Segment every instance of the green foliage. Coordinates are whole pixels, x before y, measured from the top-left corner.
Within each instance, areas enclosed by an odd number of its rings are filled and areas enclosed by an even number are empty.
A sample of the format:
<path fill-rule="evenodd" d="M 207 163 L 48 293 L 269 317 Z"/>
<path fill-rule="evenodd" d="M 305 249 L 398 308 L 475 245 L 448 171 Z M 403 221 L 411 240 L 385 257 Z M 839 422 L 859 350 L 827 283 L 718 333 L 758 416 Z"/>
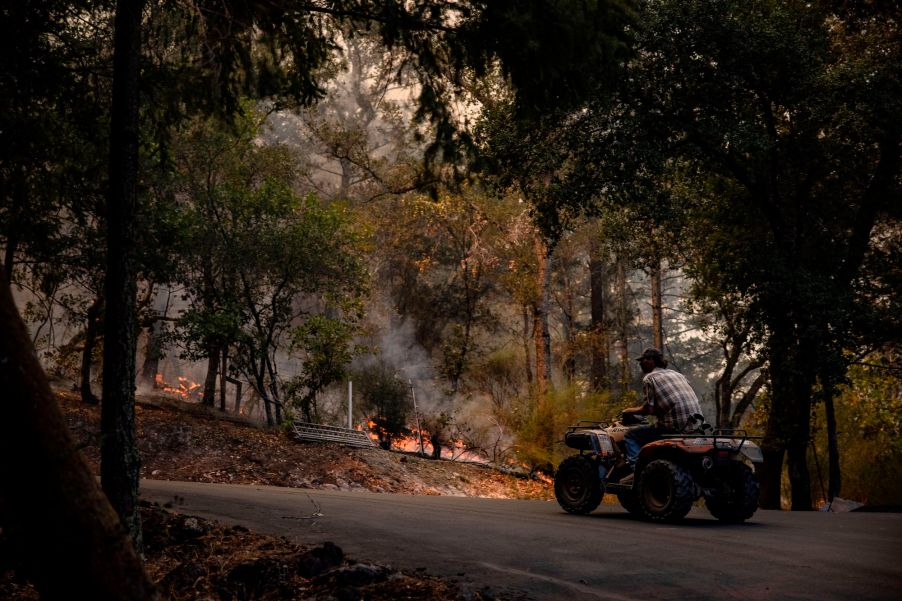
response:
<path fill-rule="evenodd" d="M 518 459 L 531 467 L 550 468 L 555 469 L 561 460 L 573 452 L 563 444 L 563 437 L 568 427 L 582 420 L 608 420 L 615 412 L 607 393 L 587 393 L 580 391 L 577 386 L 550 389 L 547 396 L 539 399 L 530 398 L 520 401 L 526 404 L 521 413 L 522 417 L 515 427 L 517 442 L 516 454 Z"/>
<path fill-rule="evenodd" d="M 306 421 L 313 421 L 313 416 L 317 413 L 316 396 L 329 385 L 345 378 L 347 374 L 347 367 L 359 349 L 352 346 L 352 338 L 355 333 L 355 324 L 350 322 L 321 315 L 312 315 L 292 332 L 292 349 L 300 352 L 303 356 L 303 373 L 290 380 L 286 385 L 286 393 L 288 400 L 300 407 Z"/>
<path fill-rule="evenodd" d="M 380 206 L 376 216 L 376 236 L 381 278 L 388 286 L 399 314 L 414 323 L 417 343 L 436 355 L 436 365 L 454 391 L 458 388 L 477 349 L 477 334 L 493 331 L 497 319 L 491 310 L 495 279 L 503 268 L 499 256 L 503 242 L 504 209 L 495 200 L 472 189 L 465 189 L 457 194 L 443 192 L 436 201 L 413 195 L 387 201 Z"/>
<path fill-rule="evenodd" d="M 277 370 L 276 354 L 300 351 L 305 356 L 304 369 L 287 388 L 288 395 L 299 401 L 306 420 L 315 412 L 315 395 L 339 376 L 349 357 L 349 341 L 360 318 L 367 277 L 361 257 L 363 239 L 350 221 L 350 214 L 338 204 L 323 206 L 314 196 L 300 197 L 292 191 L 295 160 L 284 147 L 256 145 L 255 114 L 249 111 L 247 117 L 230 125 L 211 119 L 198 121 L 174 140 L 179 176 L 174 182 L 173 197 L 179 200 L 181 278 L 190 306 L 179 321 L 179 337 L 191 359 L 203 358 L 230 347 L 235 350 L 233 366 L 245 374 L 262 398 L 278 402 L 283 386 Z"/>
<path fill-rule="evenodd" d="M 190 307 L 179 316 L 177 323 L 177 340 L 183 345 L 184 351 L 181 355 L 184 359 L 195 361 L 208 358 L 211 348 L 223 348 L 236 343 L 241 339 L 241 329 L 244 319 L 244 313 L 241 306 L 225 307 L 220 305 L 215 311 L 209 311 L 196 305 Z"/>
<path fill-rule="evenodd" d="M 408 385 L 395 374 L 385 362 L 377 361 L 359 370 L 354 377 L 358 391 L 363 401 L 362 408 L 371 417 L 371 430 L 377 434 L 380 446 L 385 449 L 390 449 L 393 440 L 408 432 L 407 420 L 413 408 Z"/>
<path fill-rule="evenodd" d="M 489 404 L 486 410 L 491 417 L 490 419 L 502 436 L 510 431 L 513 425 L 523 420 L 518 413 L 524 404 L 519 401 L 525 396 L 528 388 L 524 366 L 524 356 L 506 347 L 483 356 L 473 365 L 468 374 L 468 382 L 470 389 L 487 396 Z"/>
<path fill-rule="evenodd" d="M 528 201 L 533 222 L 548 243 L 553 247 L 585 210 L 594 191 L 586 189 L 579 173 L 574 172 L 573 148 L 567 128 L 560 124 L 568 120 L 568 115 L 554 110 L 546 114 L 523 116 L 518 113 L 512 98 L 498 100 L 484 108 L 475 129 L 475 136 L 479 146 L 478 168 L 483 174 L 485 181 L 499 191 L 511 190 Z"/>
<path fill-rule="evenodd" d="M 872 505 L 899 505 L 902 500 L 902 384 L 889 355 L 873 354 L 865 361 L 866 365 L 855 365 L 850 369 L 849 384 L 841 387 L 839 396 L 835 399 L 838 445 L 842 456 L 841 467 L 842 487 L 839 496 Z M 821 426 L 815 430 L 814 440 L 818 466 L 824 470 L 827 463 L 825 418 L 823 412 L 823 405 L 819 405 L 815 414 L 815 423 Z M 816 494 L 822 494 L 819 479 L 814 486 Z"/>

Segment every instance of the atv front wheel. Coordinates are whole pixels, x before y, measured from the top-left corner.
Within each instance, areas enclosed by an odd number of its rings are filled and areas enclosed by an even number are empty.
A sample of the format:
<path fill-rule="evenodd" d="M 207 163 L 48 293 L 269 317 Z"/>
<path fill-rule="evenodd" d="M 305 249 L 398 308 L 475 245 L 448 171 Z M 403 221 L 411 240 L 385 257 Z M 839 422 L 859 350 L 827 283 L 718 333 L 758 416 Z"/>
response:
<path fill-rule="evenodd" d="M 711 514 L 717 519 L 725 522 L 740 523 L 750 518 L 757 511 L 759 496 L 759 484 L 753 472 L 747 465 L 737 462 L 733 462 L 724 468 L 722 472 L 716 475 L 721 484 L 716 495 L 706 499 L 706 505 Z"/>
<path fill-rule="evenodd" d="M 688 513 L 696 497 L 695 490 L 695 484 L 691 476 L 683 467 L 668 460 L 656 460 L 649 463 L 641 472 L 638 478 L 638 502 L 646 517 L 654 521 L 667 522 L 680 520 Z"/>
<path fill-rule="evenodd" d="M 603 494 L 598 468 L 595 461 L 585 455 L 576 455 L 563 460 L 555 475 L 554 484 L 555 496 L 559 504 L 565 511 L 575 514 L 588 514 L 597 508 L 601 501 Z"/>

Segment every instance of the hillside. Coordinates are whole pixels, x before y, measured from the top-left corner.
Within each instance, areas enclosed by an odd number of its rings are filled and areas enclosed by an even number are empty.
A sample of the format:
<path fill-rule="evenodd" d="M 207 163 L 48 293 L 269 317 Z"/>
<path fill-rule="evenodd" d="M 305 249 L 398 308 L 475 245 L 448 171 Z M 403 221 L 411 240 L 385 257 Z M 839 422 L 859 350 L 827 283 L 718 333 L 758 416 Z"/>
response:
<path fill-rule="evenodd" d="M 214 409 L 161 397 L 139 398 L 136 417 L 143 478 L 348 490 L 355 489 L 406 494 L 473 496 L 500 498 L 553 499 L 550 482 L 502 472 L 478 464 L 430 460 L 410 454 L 373 449 L 355 449 L 333 444 L 302 443 L 280 430 L 264 429 L 242 420 L 224 416 Z M 313 549 L 301 548 L 284 540 L 177 514 L 176 509 L 145 505 L 142 509 L 146 543 L 147 569 L 166 597 L 173 599 L 360 599 L 377 600 L 414 599 L 493 599 L 486 591 L 463 590 L 458 584 L 420 574 L 404 574 L 379 564 L 379 558 L 346 558 L 338 547 L 329 544 Z M 89 463 L 99 473 L 100 407 L 83 405 L 75 394 L 59 393 L 59 399 L 73 435 Z M 35 590 L 15 570 L 15 560 L 5 547 L 0 530 L 0 599 L 38 599 Z"/>
<path fill-rule="evenodd" d="M 426 459 L 413 454 L 372 449 L 360 449 L 331 444 L 300 442 L 284 431 L 263 428 L 246 421 L 225 416 L 217 410 L 194 403 L 186 403 L 163 397 L 140 398 L 136 408 L 137 435 L 142 459 L 142 478 L 350 490 L 360 488 L 372 491 L 408 494 L 472 496 L 503 498 L 552 499 L 549 482 L 501 472 L 479 464 Z M 60 393 L 61 403 L 76 441 L 99 474 L 99 407 L 83 405 L 74 394 Z"/>

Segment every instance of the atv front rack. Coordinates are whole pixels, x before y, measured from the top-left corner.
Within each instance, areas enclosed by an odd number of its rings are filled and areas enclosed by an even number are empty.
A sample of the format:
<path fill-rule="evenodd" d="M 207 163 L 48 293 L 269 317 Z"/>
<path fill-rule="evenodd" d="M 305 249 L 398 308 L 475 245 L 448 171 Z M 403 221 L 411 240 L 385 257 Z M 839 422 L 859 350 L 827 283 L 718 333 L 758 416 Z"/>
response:
<path fill-rule="evenodd" d="M 568 427 L 567 433 L 571 433 L 578 430 L 591 429 L 602 429 L 612 425 L 606 422 L 589 420 L 580 420 L 577 424 L 572 426 Z"/>
<path fill-rule="evenodd" d="M 594 431 L 602 430 L 609 427 L 608 423 L 585 420 L 582 420 L 575 425 L 568 428 L 564 435 L 564 442 L 568 447 L 579 450 L 581 454 L 585 451 L 593 452 L 598 455 L 605 456 L 613 454 L 615 450 L 613 444 L 608 436 L 604 435 L 600 436 Z"/>

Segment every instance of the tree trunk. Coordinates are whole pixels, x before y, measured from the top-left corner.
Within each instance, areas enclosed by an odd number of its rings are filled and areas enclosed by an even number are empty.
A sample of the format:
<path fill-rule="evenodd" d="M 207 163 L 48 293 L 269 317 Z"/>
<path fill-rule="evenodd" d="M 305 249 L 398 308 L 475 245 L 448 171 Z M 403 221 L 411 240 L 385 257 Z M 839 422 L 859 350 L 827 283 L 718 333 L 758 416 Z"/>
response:
<path fill-rule="evenodd" d="M 812 385 L 814 381 L 811 357 L 816 347 L 812 342 L 793 336 L 796 329 L 788 319 L 782 323 L 775 324 L 770 343 L 771 349 L 771 360 L 770 371 L 772 386 L 772 404 L 767 426 L 767 436 L 773 445 L 785 450 L 791 489 L 791 508 L 795 511 L 812 510 L 810 475 L 807 465 L 807 454 L 810 441 L 810 414 Z"/>
<path fill-rule="evenodd" d="M 564 292 L 564 297 L 561 302 L 562 308 L 562 339 L 564 350 L 561 358 L 562 372 L 567 384 L 572 383 L 576 375 L 576 339 L 577 325 L 575 317 L 576 311 L 573 290 L 568 286 Z"/>
<path fill-rule="evenodd" d="M 159 372 L 159 365 L 162 354 L 160 338 L 157 334 L 157 327 L 158 321 L 154 319 L 146 329 L 146 341 L 144 359 L 140 375 L 140 382 L 145 385 L 156 387 L 156 377 Z"/>
<path fill-rule="evenodd" d="M 732 377 L 732 366 L 728 363 L 724 371 L 714 385 L 715 422 L 716 428 L 726 428 L 731 411 L 732 397 L 732 392 L 728 383 Z"/>
<path fill-rule="evenodd" d="M 256 384 L 257 392 L 263 403 L 267 426 L 271 427 L 275 424 L 272 412 L 271 401 L 265 385 L 265 376 L 261 373 L 256 373 Z"/>
<path fill-rule="evenodd" d="M 745 413 L 752 404 L 763 387 L 766 380 L 766 374 L 762 370 L 756 377 L 735 406 L 730 418 L 730 421 L 727 427 L 734 428 L 740 428 Z"/>
<path fill-rule="evenodd" d="M 618 256 L 617 263 L 618 327 L 619 338 L 622 345 L 620 353 L 620 393 L 623 397 L 628 394 L 631 378 L 631 366 L 629 358 L 629 347 L 628 343 L 629 333 L 629 327 L 631 320 L 629 306 L 627 277 L 625 260 Z"/>
<path fill-rule="evenodd" d="M 787 461 L 791 490 L 791 511 L 812 511 L 811 485 L 810 474 L 807 463 L 809 441 L 799 433 L 799 438 L 792 441 L 787 450 Z"/>
<path fill-rule="evenodd" d="M 228 359 L 228 347 L 226 346 L 221 348 L 220 353 L 221 358 L 220 375 L 220 410 L 224 412 L 226 411 L 226 394 Z"/>
<path fill-rule="evenodd" d="M 544 355 L 545 373 L 546 382 L 550 384 L 552 377 L 552 353 L 550 327 L 549 323 L 551 302 L 551 283 L 553 256 L 554 248 L 550 245 L 546 245 L 546 253 L 544 271 L 544 280 L 542 288 L 542 350 Z"/>
<path fill-rule="evenodd" d="M 3 417 L 0 423 L 0 479 L 0 525 L 14 549 L 14 555 L 22 560 L 42 599 L 142 600 L 158 598 L 122 523 L 100 490 L 93 474 L 76 448 L 15 306 L 9 286 L 4 282 L 0 287 L 0 383 Z"/>
<path fill-rule="evenodd" d="M 825 409 L 827 425 L 829 474 L 828 479 L 828 484 L 827 501 L 831 502 L 840 495 L 841 484 L 840 456 L 837 435 L 837 427 L 834 404 L 833 388 L 828 386 L 826 390 L 825 403 Z"/>
<path fill-rule="evenodd" d="M 135 440 L 134 405 L 136 333 L 136 290 L 134 258 L 139 136 L 138 101 L 141 25 L 144 0 L 119 0 L 116 7 L 114 45 L 113 86 L 110 131 L 109 193 L 107 207 L 107 268 L 105 286 L 106 307 L 104 337 L 103 399 L 101 421 L 101 481 L 103 489 L 129 533 L 139 554 L 142 550 L 141 523 L 137 505 L 140 461 Z"/>
<path fill-rule="evenodd" d="M 533 383 L 533 374 L 530 347 L 531 334 L 530 333 L 530 307 L 525 304 L 520 308 L 522 309 L 523 325 L 523 332 L 522 339 L 524 354 L 526 382 L 531 386 Z"/>
<path fill-rule="evenodd" d="M 608 344 L 607 327 L 605 316 L 607 277 L 605 270 L 605 263 L 597 242 L 593 240 L 590 247 L 590 305 L 591 331 L 593 337 L 591 363 L 591 385 L 593 390 L 600 391 L 607 389 L 609 384 L 608 369 Z"/>
<path fill-rule="evenodd" d="M 756 465 L 756 474 L 760 484 L 759 506 L 764 509 L 781 509 L 781 496 L 783 465 L 785 453 L 781 445 L 765 443 L 763 447 L 764 463 Z"/>
<path fill-rule="evenodd" d="M 714 396 L 716 415 L 716 428 L 727 428 L 731 422 L 733 399 L 735 388 L 733 376 L 735 368 L 741 355 L 742 346 L 735 339 L 728 341 L 723 341 L 721 345 L 724 352 L 725 365 L 722 374 L 715 383 Z"/>
<path fill-rule="evenodd" d="M 812 392 L 815 381 L 814 370 L 811 363 L 812 351 L 816 346 L 803 338 L 793 350 L 797 369 L 792 372 L 793 380 L 793 394 L 790 400 L 792 414 L 790 443 L 787 449 L 787 465 L 790 479 L 792 503 L 791 507 L 792 511 L 809 511 L 813 509 L 810 473 L 808 467 L 808 451 L 811 444 L 811 422 Z"/>
<path fill-rule="evenodd" d="M 100 401 L 91 389 L 91 370 L 93 362 L 93 357 L 101 312 L 103 303 L 103 296 L 99 295 L 88 309 L 86 322 L 80 374 L 80 392 L 82 401 L 87 404 L 97 405 Z"/>
<path fill-rule="evenodd" d="M 264 363 L 267 369 L 269 376 L 269 383 L 270 397 L 275 410 L 275 425 L 280 426 L 282 423 L 282 406 L 279 393 L 277 386 L 277 377 L 274 365 L 268 354 L 264 358 Z M 315 413 L 315 406 L 313 410 Z"/>
<path fill-rule="evenodd" d="M 652 321 L 653 346 L 663 352 L 664 348 L 663 315 L 662 286 L 662 281 L 661 262 L 657 261 L 650 271 L 651 297 Z"/>
<path fill-rule="evenodd" d="M 216 383 L 220 362 L 220 347 L 215 344 L 211 344 L 208 349 L 208 361 L 204 384 L 202 404 L 212 407 L 215 405 L 215 399 Z"/>
<path fill-rule="evenodd" d="M 551 251 L 537 235 L 535 241 L 535 248 L 537 263 L 536 281 L 538 292 L 533 308 L 533 338 L 535 347 L 536 383 L 536 393 L 540 399 L 546 394 L 550 377 L 551 358 L 550 353 L 550 334 L 548 326 L 550 267 L 549 262 Z"/>
<path fill-rule="evenodd" d="M 441 452 L 443 441 L 440 434 L 431 433 L 430 436 L 430 444 L 432 448 L 431 458 L 438 461 L 441 457 Z"/>
<path fill-rule="evenodd" d="M 315 393 L 308 390 L 307 394 L 306 394 L 300 398 L 301 413 L 305 422 L 309 423 L 313 423 L 312 406 L 314 402 Z"/>

